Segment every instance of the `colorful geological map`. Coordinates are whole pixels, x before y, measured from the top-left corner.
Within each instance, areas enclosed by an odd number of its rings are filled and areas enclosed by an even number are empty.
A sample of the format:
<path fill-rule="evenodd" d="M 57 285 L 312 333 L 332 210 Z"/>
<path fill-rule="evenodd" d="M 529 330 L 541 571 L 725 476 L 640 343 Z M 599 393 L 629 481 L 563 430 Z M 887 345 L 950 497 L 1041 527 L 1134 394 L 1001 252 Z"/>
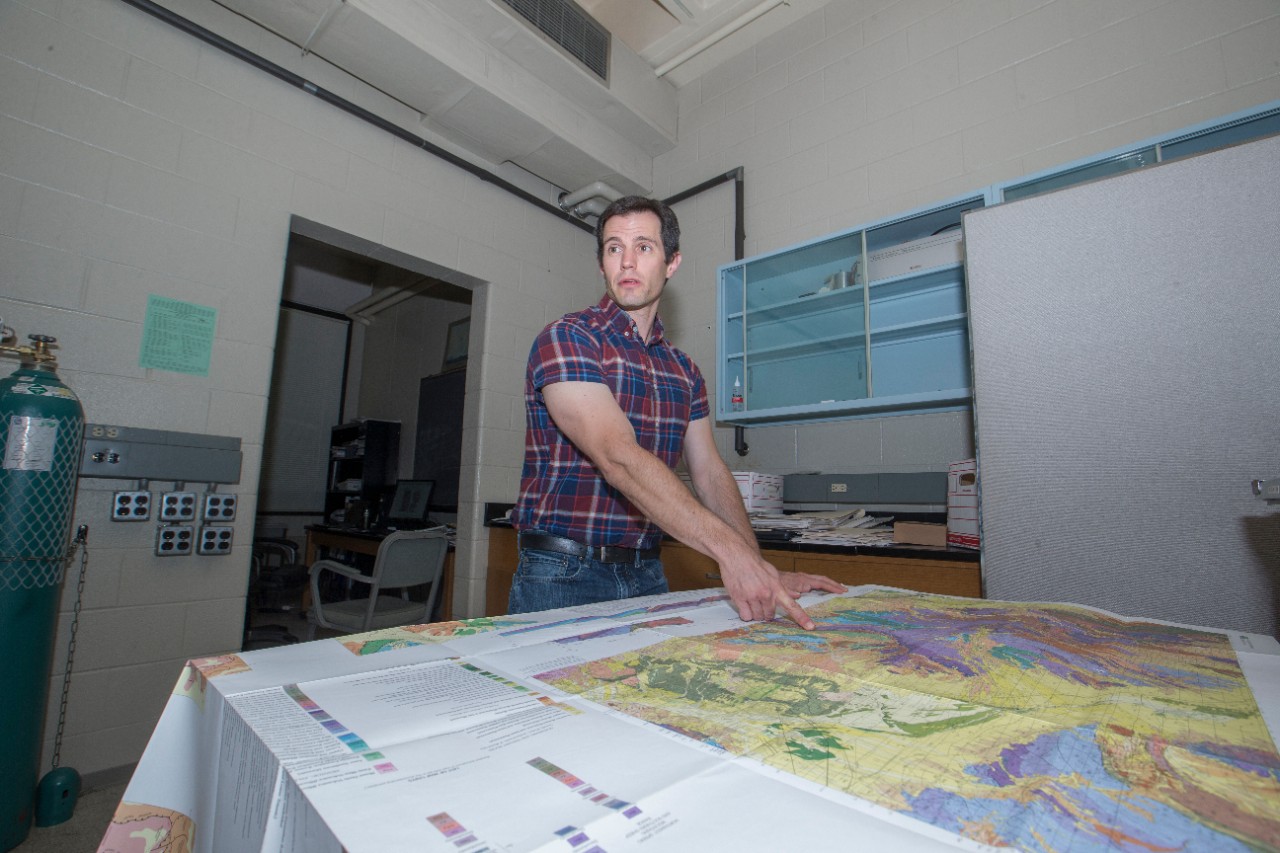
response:
<path fill-rule="evenodd" d="M 121 802 L 106 830 L 98 849 L 99 853 L 191 853 L 194 849 L 194 826 L 188 817 L 178 812 L 141 804 Z"/>
<path fill-rule="evenodd" d="M 1031 851 L 1280 851 L 1280 759 L 1228 639 L 1222 634 L 1120 619 L 1078 606 L 1005 603 L 886 591 L 835 599 L 809 609 L 818 628 L 807 633 L 789 622 L 758 623 L 703 637 L 673 639 L 613 658 L 544 673 L 538 678 L 561 689 L 980 842 Z"/>
<path fill-rule="evenodd" d="M 444 642 L 456 638 L 527 625 L 534 619 L 504 616 L 500 617 L 484 617 L 427 624 L 402 626 L 346 636 L 339 638 L 343 646 L 355 655 L 368 655 L 400 648 Z"/>

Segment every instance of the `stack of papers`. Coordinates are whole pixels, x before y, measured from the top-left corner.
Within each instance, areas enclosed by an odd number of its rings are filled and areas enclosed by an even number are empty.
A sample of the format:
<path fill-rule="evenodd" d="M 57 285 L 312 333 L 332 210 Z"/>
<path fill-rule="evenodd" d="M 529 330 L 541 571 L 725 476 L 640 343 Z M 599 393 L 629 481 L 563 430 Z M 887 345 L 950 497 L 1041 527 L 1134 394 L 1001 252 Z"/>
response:
<path fill-rule="evenodd" d="M 800 543 L 849 546 L 858 545 L 885 546 L 893 543 L 891 523 L 893 516 L 870 516 L 862 509 L 794 513 L 786 515 L 752 515 L 751 522 L 754 530 L 786 530 L 795 531 L 789 541 Z"/>
<path fill-rule="evenodd" d="M 849 519 L 828 528 L 810 528 L 793 537 L 793 541 L 802 543 L 847 546 L 859 545 L 868 546 L 885 546 L 893 543 L 892 528 L 893 516 L 872 516 L 863 514 Z"/>
<path fill-rule="evenodd" d="M 790 540 L 797 543 L 848 546 L 888 546 L 894 544 L 891 528 L 882 528 L 878 526 L 864 529 L 838 529 L 822 531 L 803 531 Z"/>
<path fill-rule="evenodd" d="M 759 514 L 750 516 L 751 523 L 754 529 L 773 530 L 827 530 L 853 523 L 861 524 L 865 521 L 875 521 L 863 509 L 805 512 L 786 514 Z"/>

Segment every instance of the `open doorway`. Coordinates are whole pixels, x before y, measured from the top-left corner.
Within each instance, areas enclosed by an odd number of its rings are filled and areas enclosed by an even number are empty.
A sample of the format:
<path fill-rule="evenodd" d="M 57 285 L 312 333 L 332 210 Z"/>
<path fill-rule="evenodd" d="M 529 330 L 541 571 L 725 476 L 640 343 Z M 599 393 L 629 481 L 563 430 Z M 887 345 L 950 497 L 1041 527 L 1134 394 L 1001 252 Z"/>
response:
<path fill-rule="evenodd" d="M 283 548 L 255 548 L 255 589 L 250 590 L 249 626 L 262 625 L 264 616 L 293 630 L 301 626 L 304 581 L 307 526 L 343 521 L 332 517 L 334 427 L 373 421 L 392 425 L 399 441 L 380 447 L 382 472 L 371 488 L 379 498 L 402 479 L 414 479 L 427 469 L 445 481 L 432 493 L 431 518 L 456 522 L 462 422 L 472 287 L 453 271 L 296 218 L 287 252 L 259 489 L 255 541 L 284 542 Z M 420 388 L 449 388 L 449 403 L 437 406 L 421 399 Z M 263 574 L 281 573 L 263 585 Z M 431 423 L 419 425 L 425 410 Z"/>

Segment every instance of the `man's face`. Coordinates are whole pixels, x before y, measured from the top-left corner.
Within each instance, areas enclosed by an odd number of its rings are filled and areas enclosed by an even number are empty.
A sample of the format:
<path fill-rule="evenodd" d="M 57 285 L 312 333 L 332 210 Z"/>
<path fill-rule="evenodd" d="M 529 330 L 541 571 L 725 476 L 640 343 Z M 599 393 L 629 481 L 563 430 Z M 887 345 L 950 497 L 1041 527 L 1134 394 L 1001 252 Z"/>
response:
<path fill-rule="evenodd" d="M 622 310 L 633 311 L 655 304 L 662 294 L 665 282 L 676 270 L 680 262 L 680 255 L 677 251 L 671 259 L 665 259 L 660 232 L 661 224 L 657 215 L 649 211 L 639 211 L 634 213 L 615 216 L 607 221 L 603 230 L 601 271 L 604 276 L 607 294 Z"/>

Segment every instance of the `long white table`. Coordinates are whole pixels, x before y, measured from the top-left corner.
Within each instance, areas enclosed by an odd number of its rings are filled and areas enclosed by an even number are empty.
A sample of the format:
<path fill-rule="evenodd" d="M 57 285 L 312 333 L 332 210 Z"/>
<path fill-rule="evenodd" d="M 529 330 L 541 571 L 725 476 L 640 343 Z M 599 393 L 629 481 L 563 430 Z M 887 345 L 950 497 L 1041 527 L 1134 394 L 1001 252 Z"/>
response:
<path fill-rule="evenodd" d="M 1023 849 L 1280 849 L 1280 646 L 1274 638 L 1128 619 L 1078 606 L 1009 604 L 861 586 L 842 596 L 805 596 L 819 627 L 806 633 L 789 622 L 742 623 L 717 588 L 543 613 L 439 623 L 193 661 L 184 670 L 99 850 L 111 850 L 212 851 L 561 851 L 838 849 L 902 850 L 989 849 L 991 844 Z"/>

